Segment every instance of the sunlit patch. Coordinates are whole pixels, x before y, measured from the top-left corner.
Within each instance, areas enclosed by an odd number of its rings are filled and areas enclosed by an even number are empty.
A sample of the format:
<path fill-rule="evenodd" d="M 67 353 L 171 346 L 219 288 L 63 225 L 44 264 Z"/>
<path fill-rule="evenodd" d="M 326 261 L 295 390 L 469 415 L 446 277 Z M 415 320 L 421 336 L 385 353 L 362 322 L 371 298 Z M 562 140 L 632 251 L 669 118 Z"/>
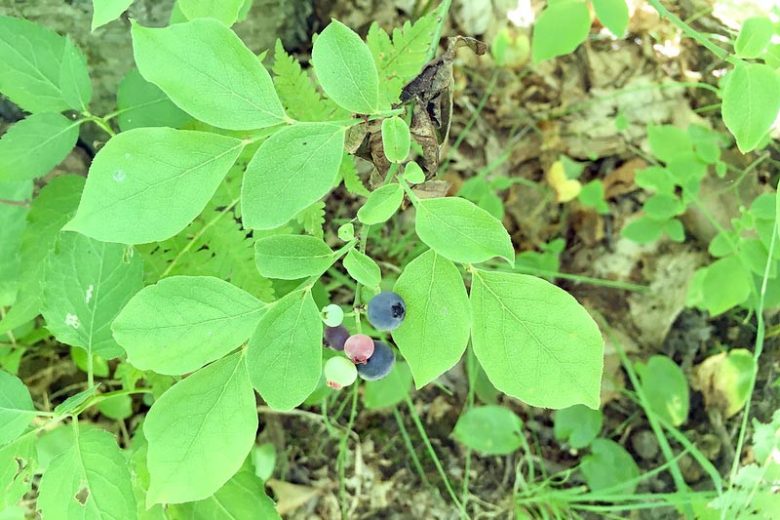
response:
<path fill-rule="evenodd" d="M 518 0 L 515 8 L 508 11 L 507 16 L 510 22 L 516 26 L 526 28 L 530 27 L 533 23 L 535 16 L 530 0 Z"/>

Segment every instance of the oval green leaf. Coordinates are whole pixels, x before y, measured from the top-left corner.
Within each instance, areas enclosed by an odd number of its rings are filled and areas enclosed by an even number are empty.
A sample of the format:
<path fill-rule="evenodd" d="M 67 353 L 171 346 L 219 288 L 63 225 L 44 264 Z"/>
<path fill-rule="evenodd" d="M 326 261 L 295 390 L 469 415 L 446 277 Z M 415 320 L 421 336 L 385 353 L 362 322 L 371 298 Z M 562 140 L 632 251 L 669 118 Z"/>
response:
<path fill-rule="evenodd" d="M 532 39 L 532 56 L 535 63 L 573 52 L 587 38 L 591 24 L 590 14 L 586 2 L 582 0 L 561 0 L 554 2 L 549 2 L 547 6 L 539 15 L 534 23 Z"/>
<path fill-rule="evenodd" d="M 199 120 L 217 127 L 234 130 L 260 129 L 282 123 L 286 118 L 284 111 L 269 74 L 260 61 L 228 27 L 214 19 L 200 18 L 191 21 L 157 29 L 143 27 L 134 22 L 132 29 L 134 56 L 139 70 L 144 77 L 164 91 L 175 104 Z"/>
<path fill-rule="evenodd" d="M 629 12 L 626 0 L 592 0 L 594 10 L 599 20 L 615 37 L 620 38 L 624 37 L 629 23 Z"/>
<path fill-rule="evenodd" d="M 101 241 L 138 244 L 165 240 L 180 232 L 202 211 L 237 158 L 243 146 L 240 140 L 209 133 L 161 128 L 140 128 L 116 135 L 98 152 L 91 165 L 87 181 L 77 213 L 64 229 L 76 231 Z"/>
<path fill-rule="evenodd" d="M 734 45 L 735 52 L 740 58 L 751 59 L 759 57 L 766 49 L 770 43 L 774 30 L 772 22 L 769 18 L 763 17 L 751 17 L 744 21 Z"/>
<path fill-rule="evenodd" d="M 93 0 L 93 15 L 91 25 L 91 29 L 94 33 L 95 29 L 104 25 L 118 18 L 127 10 L 134 0 Z"/>
<path fill-rule="evenodd" d="M 110 326 L 123 307 L 143 286 L 143 261 L 132 249 L 120 244 L 100 242 L 76 233 L 62 232 L 53 252 L 48 258 L 44 273 L 44 285 L 42 313 L 47 323 L 47 328 L 60 342 L 83 348 L 89 355 L 96 354 L 106 359 L 121 356 L 124 352 L 112 336 Z"/>
<path fill-rule="evenodd" d="M 255 244 L 255 260 L 258 271 L 265 277 L 270 278 L 289 280 L 294 280 L 310 276 L 318 275 L 326 271 L 335 260 L 334 252 L 322 239 L 308 235 L 273 235 L 258 240 Z"/>
<path fill-rule="evenodd" d="M 558 409 L 581 403 L 596 410 L 599 406 L 604 344 L 599 328 L 583 307 L 568 293 L 544 280 L 526 275 L 475 270 L 470 294 L 473 316 L 472 342 L 475 354 L 490 380 L 496 388 L 533 406 Z"/>
<path fill-rule="evenodd" d="M 398 184 L 394 183 L 383 186 L 372 192 L 362 207 L 357 212 L 358 219 L 363 223 L 368 225 L 372 225 L 384 223 L 393 216 L 400 206 L 403 199 L 403 188 Z"/>
<path fill-rule="evenodd" d="M 739 150 L 743 153 L 747 153 L 757 148 L 772 126 L 780 110 L 780 74 L 766 64 L 740 62 L 724 79 L 725 85 L 722 91 L 722 115 L 724 123 L 736 139 Z"/>
<path fill-rule="evenodd" d="M 265 520 L 282 520 L 273 501 L 267 496 L 263 482 L 248 469 L 242 469 L 234 476 L 211 497 L 197 502 L 172 506 L 171 510 L 175 513 L 174 518 L 197 520 L 221 519 L 246 520 L 252 519 Z"/>
<path fill-rule="evenodd" d="M 132 298 L 117 317 L 112 326 L 114 338 L 128 352 L 128 361 L 138 369 L 154 371 L 161 374 L 176 375 L 192 372 L 225 355 L 242 344 L 251 336 L 263 312 L 263 304 L 251 295 L 229 283 L 211 276 L 176 276 L 161 280 L 157 284 L 145 287 Z"/>
<path fill-rule="evenodd" d="M 379 267 L 373 259 L 356 249 L 351 249 L 343 261 L 343 265 L 351 277 L 359 283 L 370 288 L 378 288 L 381 281 L 381 271 Z"/>
<path fill-rule="evenodd" d="M 285 224 L 297 214 L 327 194 L 336 183 L 342 158 L 345 131 L 344 127 L 326 123 L 300 123 L 280 130 L 263 142 L 246 168 L 241 194 L 242 216 L 245 227 L 255 229 L 272 229 Z"/>
<path fill-rule="evenodd" d="M 411 391 L 413 381 L 411 372 L 407 363 L 403 362 L 396 362 L 390 373 L 384 378 L 374 381 L 366 381 L 364 385 L 363 402 L 366 409 L 375 410 L 389 408 L 401 403 Z"/>
<path fill-rule="evenodd" d="M 557 440 L 566 442 L 572 449 L 580 449 L 586 447 L 597 437 L 601 430 L 603 421 L 603 413 L 599 410 L 593 410 L 583 405 L 576 405 L 571 407 L 557 410 L 554 415 L 554 433 Z"/>
<path fill-rule="evenodd" d="M 395 342 L 404 358 L 409 363 L 417 388 L 426 385 L 454 366 L 462 356 L 468 343 L 471 326 L 471 314 L 468 298 L 461 274 L 452 262 L 430 249 L 408 264 L 395 284 L 394 290 L 405 300 L 407 311 L 404 321 L 392 334 Z"/>
<path fill-rule="evenodd" d="M 42 516 L 48 519 L 59 520 L 70 520 L 74 518 L 136 518 L 136 503 L 127 460 L 111 434 L 101 429 L 83 429 L 70 439 L 70 444 L 65 451 L 51 461 L 40 482 L 38 504 Z"/>
<path fill-rule="evenodd" d="M 191 117 L 177 106 L 155 85 L 145 80 L 136 69 L 131 69 L 120 82 L 117 92 L 117 107 L 119 114 L 117 118 L 120 129 L 124 132 L 135 128 L 148 127 L 162 127 L 181 128 L 186 122 L 193 121 Z"/>
<path fill-rule="evenodd" d="M 250 340 L 247 355 L 247 363 L 252 383 L 263 399 L 273 408 L 279 410 L 290 410 L 301 404 L 317 387 L 322 371 L 322 340 L 323 326 L 319 310 L 309 291 L 297 291 L 287 295 L 273 304 L 262 318 L 254 334 Z"/>
<path fill-rule="evenodd" d="M 410 152 L 411 140 L 410 130 L 406 122 L 400 116 L 393 116 L 382 121 L 381 131 L 384 153 L 389 161 L 397 163 L 401 163 L 406 159 Z"/>
<path fill-rule="evenodd" d="M 182 13 L 190 20 L 197 18 L 213 18 L 218 20 L 227 26 L 230 26 L 236 22 L 245 0 L 178 0 L 177 4 Z"/>
<path fill-rule="evenodd" d="M 418 237 L 430 247 L 443 256 L 455 262 L 464 263 L 480 263 L 495 257 L 503 258 L 510 264 L 514 264 L 514 249 L 509 235 L 500 221 L 468 200 L 458 197 L 447 197 L 420 200 L 416 203 L 417 211 L 415 226 Z"/>
<path fill-rule="evenodd" d="M 581 470 L 589 487 L 595 492 L 609 489 L 611 493 L 630 495 L 635 491 L 637 484 L 636 480 L 640 474 L 638 466 L 632 457 L 620 444 L 608 439 L 595 439 L 591 446 L 591 453 L 582 459 Z M 622 482 L 627 484 L 621 486 Z"/>
<path fill-rule="evenodd" d="M 15 376 L 4 371 L 0 370 L 0 446 L 12 441 L 24 432 L 35 416 L 35 410 L 29 391 L 22 381 Z"/>
<path fill-rule="evenodd" d="M 79 123 L 72 121 L 58 113 L 41 113 L 32 115 L 11 126 L 0 139 L 0 181 L 20 181 L 42 176 L 49 172 L 66 157 L 73 148 L 78 138 L 79 130 Z"/>
<path fill-rule="evenodd" d="M 378 73 L 372 54 L 368 47 L 355 32 L 340 22 L 333 20 L 314 41 L 311 61 L 320 84 L 327 95 L 340 106 L 352 112 L 366 114 L 376 112 L 378 103 Z"/>
<path fill-rule="evenodd" d="M 635 368 L 640 378 L 643 391 L 653 411 L 664 420 L 675 426 L 679 426 L 687 420 L 690 400 L 688 383 L 685 375 L 680 367 L 668 357 L 660 355 L 654 355 L 645 363 L 637 363 Z"/>
<path fill-rule="evenodd" d="M 202 369 L 171 387 L 150 409 L 143 426 L 144 434 L 148 441 L 148 464 L 150 484 L 146 499 L 147 507 L 160 503 L 182 503 L 206 499 L 219 490 L 241 467 L 254 444 L 258 422 L 254 393 L 249 378 L 243 353 L 236 353 Z"/>
<path fill-rule="evenodd" d="M 483 455 L 504 455 L 512 453 L 523 444 L 522 431 L 522 421 L 517 415 L 505 407 L 493 405 L 473 407 L 460 417 L 453 432 L 454 437 L 460 442 Z"/>

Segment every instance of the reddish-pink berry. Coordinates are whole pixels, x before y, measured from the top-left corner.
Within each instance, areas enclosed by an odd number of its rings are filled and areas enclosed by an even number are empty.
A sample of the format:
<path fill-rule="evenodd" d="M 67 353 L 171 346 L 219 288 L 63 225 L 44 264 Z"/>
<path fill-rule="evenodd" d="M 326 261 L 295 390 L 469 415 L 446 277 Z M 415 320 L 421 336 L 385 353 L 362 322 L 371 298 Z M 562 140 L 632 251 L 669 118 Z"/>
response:
<path fill-rule="evenodd" d="M 356 364 L 365 364 L 372 355 L 374 351 L 374 343 L 371 337 L 363 334 L 357 334 L 349 337 L 344 344 L 344 351 L 347 356 L 351 360 Z"/>

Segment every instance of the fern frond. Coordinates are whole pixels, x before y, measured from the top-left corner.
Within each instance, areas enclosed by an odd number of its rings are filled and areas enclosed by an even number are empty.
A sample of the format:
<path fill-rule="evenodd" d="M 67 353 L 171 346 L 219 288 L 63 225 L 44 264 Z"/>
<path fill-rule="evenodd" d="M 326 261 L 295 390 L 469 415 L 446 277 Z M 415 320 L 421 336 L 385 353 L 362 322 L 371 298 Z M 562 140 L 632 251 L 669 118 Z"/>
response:
<path fill-rule="evenodd" d="M 313 204 L 299 213 L 296 217 L 296 221 L 301 225 L 306 233 L 319 238 L 324 238 L 325 208 L 325 201 L 318 201 Z"/>
<path fill-rule="evenodd" d="M 276 43 L 272 70 L 274 74 L 274 82 L 277 92 L 288 115 L 297 120 L 304 121 L 322 121 L 348 118 L 349 114 L 334 103 L 320 94 L 311 80 L 307 72 L 303 70 L 299 62 L 285 51 L 281 41 L 277 39 Z"/>
<path fill-rule="evenodd" d="M 426 63 L 436 25 L 433 13 L 420 18 L 413 24 L 408 21 L 401 27 L 393 29 L 392 38 L 375 22 L 371 25 L 366 40 L 377 65 L 380 79 L 380 95 L 386 104 L 397 103 L 404 85 L 417 76 Z"/>
<path fill-rule="evenodd" d="M 204 211 L 181 233 L 163 242 L 141 246 L 137 248 L 144 259 L 146 283 L 154 283 L 163 277 L 177 275 L 214 276 L 232 283 L 263 301 L 273 301 L 274 293 L 271 281 L 262 277 L 255 267 L 254 252 L 254 240 L 242 226 L 238 218 L 238 201 L 241 180 L 240 167 L 234 167 Z"/>
<path fill-rule="evenodd" d="M 345 154 L 340 167 L 340 175 L 348 192 L 354 195 L 368 197 L 370 193 L 368 189 L 363 184 L 358 174 L 353 157 L 349 154 Z"/>

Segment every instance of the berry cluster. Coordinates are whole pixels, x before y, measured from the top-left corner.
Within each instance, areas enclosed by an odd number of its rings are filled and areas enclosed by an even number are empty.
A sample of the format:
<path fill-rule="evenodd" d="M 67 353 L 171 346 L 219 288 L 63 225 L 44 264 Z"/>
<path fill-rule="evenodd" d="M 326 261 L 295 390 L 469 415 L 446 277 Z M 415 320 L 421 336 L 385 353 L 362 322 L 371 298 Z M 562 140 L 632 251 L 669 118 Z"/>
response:
<path fill-rule="evenodd" d="M 326 325 L 324 333 L 326 346 L 345 353 L 346 358 L 338 356 L 329 359 L 324 366 L 324 374 L 329 387 L 339 389 L 353 384 L 358 375 L 364 380 L 371 381 L 382 379 L 390 373 L 395 362 L 395 353 L 385 342 L 375 340 L 364 334 L 351 335 L 347 328 L 343 326 L 343 311 L 337 305 L 328 305 L 323 310 L 323 320 Z M 380 293 L 369 301 L 367 311 L 367 319 L 376 330 L 390 331 L 400 326 L 404 319 L 406 310 L 404 301 L 397 293 L 387 291 Z"/>

